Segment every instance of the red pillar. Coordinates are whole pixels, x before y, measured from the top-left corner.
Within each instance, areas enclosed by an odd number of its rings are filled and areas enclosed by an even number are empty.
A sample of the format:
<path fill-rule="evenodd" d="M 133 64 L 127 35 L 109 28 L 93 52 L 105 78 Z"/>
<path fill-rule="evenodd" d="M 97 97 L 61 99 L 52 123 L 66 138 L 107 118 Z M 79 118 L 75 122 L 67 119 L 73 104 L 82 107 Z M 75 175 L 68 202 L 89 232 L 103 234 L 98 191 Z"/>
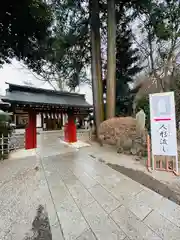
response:
<path fill-rule="evenodd" d="M 65 141 L 69 142 L 70 143 L 77 142 L 76 126 L 75 121 L 75 117 L 73 111 L 72 111 L 68 113 L 68 122 L 65 126 Z"/>
<path fill-rule="evenodd" d="M 26 128 L 25 135 L 25 148 L 28 149 L 33 149 L 37 147 L 36 125 L 36 112 L 32 110 L 28 113 L 29 115 L 28 124 Z"/>

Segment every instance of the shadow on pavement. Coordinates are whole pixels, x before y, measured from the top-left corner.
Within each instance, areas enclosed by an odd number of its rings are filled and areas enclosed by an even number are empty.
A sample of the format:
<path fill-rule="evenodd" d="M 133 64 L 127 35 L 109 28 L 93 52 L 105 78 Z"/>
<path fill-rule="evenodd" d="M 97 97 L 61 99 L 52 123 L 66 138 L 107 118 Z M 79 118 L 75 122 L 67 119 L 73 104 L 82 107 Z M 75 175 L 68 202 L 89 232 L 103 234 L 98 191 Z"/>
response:
<path fill-rule="evenodd" d="M 32 228 L 29 234 L 27 234 L 23 240 L 52 240 L 52 235 L 49 221 L 47 213 L 42 205 L 39 205 L 38 210 L 37 208 L 37 213 L 32 223 Z"/>

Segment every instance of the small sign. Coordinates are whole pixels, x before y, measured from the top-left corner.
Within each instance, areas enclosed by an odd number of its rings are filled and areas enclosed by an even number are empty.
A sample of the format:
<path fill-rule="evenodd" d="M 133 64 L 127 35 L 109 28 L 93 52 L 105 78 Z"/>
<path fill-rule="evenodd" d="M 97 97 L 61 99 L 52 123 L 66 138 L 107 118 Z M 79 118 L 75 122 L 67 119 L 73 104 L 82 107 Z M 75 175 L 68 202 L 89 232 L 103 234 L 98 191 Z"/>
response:
<path fill-rule="evenodd" d="M 151 128 L 151 135 L 152 149 L 152 153 L 153 155 L 168 156 L 176 156 L 176 160 L 177 158 L 177 141 L 176 124 L 175 109 L 174 92 L 168 92 L 164 93 L 150 94 L 150 106 Z"/>

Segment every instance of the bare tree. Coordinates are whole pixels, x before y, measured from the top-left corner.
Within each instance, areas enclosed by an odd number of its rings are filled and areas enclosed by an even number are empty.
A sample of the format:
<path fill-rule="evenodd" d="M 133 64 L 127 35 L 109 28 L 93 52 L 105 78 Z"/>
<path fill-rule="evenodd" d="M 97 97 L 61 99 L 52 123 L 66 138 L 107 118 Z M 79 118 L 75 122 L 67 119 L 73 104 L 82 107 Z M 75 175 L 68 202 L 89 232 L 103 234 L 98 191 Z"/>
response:
<path fill-rule="evenodd" d="M 165 0 L 162 6 L 158 1 L 154 8 L 150 8 L 147 12 L 143 14 L 139 14 L 139 24 L 137 29 L 140 30 L 140 38 L 136 33 L 136 37 L 134 37 L 135 44 L 138 46 L 142 53 L 142 58 L 145 63 L 146 69 L 149 74 L 151 78 L 156 80 L 158 91 L 168 91 L 174 83 L 173 77 L 177 67 L 177 59 L 179 55 L 180 49 L 180 28 L 179 24 L 180 20 L 180 2 L 175 0 L 171 1 L 167 1 Z"/>

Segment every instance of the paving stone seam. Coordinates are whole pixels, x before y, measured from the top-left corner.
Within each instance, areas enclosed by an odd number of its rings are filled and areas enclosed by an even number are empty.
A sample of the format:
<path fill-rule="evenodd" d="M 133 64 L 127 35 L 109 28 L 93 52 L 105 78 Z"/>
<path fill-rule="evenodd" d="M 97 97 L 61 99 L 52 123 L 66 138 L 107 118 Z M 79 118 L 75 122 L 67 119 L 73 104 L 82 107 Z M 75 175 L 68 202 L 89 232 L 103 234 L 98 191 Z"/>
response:
<path fill-rule="evenodd" d="M 115 209 L 113 209 L 109 214 L 107 211 L 99 202 L 92 194 L 89 190 L 91 189 L 91 188 L 87 189 L 87 190 L 94 199 L 100 206 L 107 214 L 108 215 L 112 214 L 110 213 L 112 212 L 119 208 L 122 204 L 123 203 L 119 203 L 121 202 L 117 199 L 109 192 L 103 187 L 102 186 L 102 185 L 98 183 L 99 184 L 97 184 L 94 186 L 92 188 L 96 186 L 99 185 L 108 193 L 116 200 L 119 202 L 118 208 L 117 206 Z"/>
<path fill-rule="evenodd" d="M 73 201 L 77 207 L 84 219 L 87 224 L 87 225 L 92 232 L 96 240 L 98 240 L 98 239 L 95 234 L 86 218 L 85 217 L 83 213 L 79 207 L 70 191 L 67 185 L 64 181 L 62 177 L 60 175 L 59 173 L 59 177 L 60 176 L 62 182 L 63 182 L 64 185 L 67 190 L 72 198 Z M 75 239 L 77 239 L 85 232 L 83 232 Z M 71 171 L 72 173 L 71 169 L 67 168 Z M 87 205 L 93 204 L 91 203 Z M 84 185 L 83 186 L 84 188 Z M 86 230 L 87 232 L 87 229 Z"/>
<path fill-rule="evenodd" d="M 94 236 L 96 240 L 98 240 L 95 236 L 94 231 L 93 233 L 92 229 L 87 229 L 87 230 L 80 234 L 75 240 L 79 240 L 77 239 L 79 238 L 85 233 L 89 230 L 91 230 L 93 234 L 93 236 Z"/>
<path fill-rule="evenodd" d="M 144 221 L 154 210 L 153 208 L 141 221 L 144 222 Z"/>
<path fill-rule="evenodd" d="M 116 197 L 111 191 L 106 188 L 96 179 L 92 176 L 88 175 L 90 174 L 84 171 L 85 174 L 96 181 L 98 183 L 93 186 L 89 188 L 86 187 L 76 175 L 70 168 L 68 168 L 73 174 L 74 176 L 75 174 L 76 179 L 77 177 L 83 187 L 87 188 L 86 189 L 94 199 L 100 206 L 108 215 L 108 216 L 114 211 L 115 211 L 115 209 L 113 210 L 109 213 L 104 209 L 104 208 L 91 193 L 89 190 L 90 189 L 96 186 L 96 185 L 100 185 L 106 192 L 107 190 L 107 194 L 108 192 L 113 198 L 117 200 L 120 204 L 116 209 L 120 208 L 119 207 L 123 205 L 124 204 L 120 202 L 121 200 Z M 143 191 L 145 190 L 143 189 L 142 189 L 136 193 L 133 197 L 135 197 Z M 114 170 L 109 167 L 110 166 L 106 166 L 112 170 Z M 87 167 L 87 163 L 85 161 L 85 163 Z M 96 160 L 92 159 L 94 160 L 92 161 L 98 161 Z M 101 175 L 97 175 L 100 176 L 101 178 Z M 130 179 L 129 176 L 128 179 Z M 100 163 L 103 164 L 105 163 Z"/>
<path fill-rule="evenodd" d="M 109 213 L 108 214 L 109 218 L 111 214 L 115 211 L 122 206 L 124 205 L 122 204 L 119 205 L 119 206 L 114 209 Z"/>
<path fill-rule="evenodd" d="M 90 175 L 86 172 L 84 172 L 87 176 L 91 178 L 97 182 L 96 184 L 89 188 L 86 187 L 82 182 L 78 176 L 69 168 L 68 169 L 77 179 L 82 187 L 85 188 L 92 197 L 94 200 L 93 202 L 90 203 L 86 205 L 86 207 L 93 203 L 95 201 L 96 202 L 97 202 L 104 211 L 109 215 L 111 213 L 108 213 L 98 201 L 97 199 L 95 199 L 95 198 L 89 190 L 90 189 L 98 185 L 99 185 L 113 197 L 114 197 L 114 199 L 118 201 L 119 203 L 119 199 L 118 199 L 115 197 L 101 185 L 98 181 L 91 176 L 88 176 Z M 76 201 L 72 195 L 71 193 L 71 195 L 74 201 Z M 121 203 L 116 209 L 122 205 Z M 63 182 L 65 181 L 61 178 Z M 111 212 L 114 211 L 113 209 Z M 68 186 L 67 187 L 68 189 Z"/>
<path fill-rule="evenodd" d="M 142 221 L 144 221 L 145 218 L 146 220 L 146 217 L 150 215 L 150 214 L 151 213 L 155 210 L 152 209 L 150 213 L 143 219 L 144 220 L 139 219 L 140 218 L 136 216 L 137 215 L 132 212 L 132 211 L 123 204 L 120 206 L 124 206 L 127 210 L 128 209 L 129 213 L 130 211 L 132 215 L 135 215 L 139 222 L 143 223 L 148 229 L 149 229 L 156 235 L 161 239 L 163 240 L 163 238 L 156 233 L 154 229 L 153 229 L 148 226 L 147 225 L 147 224 Z M 129 237 L 128 235 L 127 237 Z"/>
<path fill-rule="evenodd" d="M 123 205 L 124 204 L 122 204 L 115 209 L 111 211 L 111 212 L 109 215 L 107 212 L 99 202 L 95 199 L 95 200 L 102 209 L 106 212 L 108 217 L 115 223 L 117 227 L 121 229 L 121 230 L 126 236 L 124 239 L 126 239 L 126 237 L 129 237 L 127 235 L 119 226 L 113 219 L 110 215 L 113 212 Z M 143 220 L 140 220 L 128 207 L 128 210 L 138 218 L 140 222 L 141 222 L 147 226 L 147 228 L 148 228 L 156 235 L 162 239 L 157 233 L 143 222 L 146 217 L 149 216 L 152 211 L 154 211 L 154 209 L 151 210 Z M 90 176 L 89 175 L 87 172 L 85 172 L 88 176 L 92 178 L 97 182 L 99 183 L 95 185 L 95 186 L 99 184 L 102 187 L 109 193 L 117 200 L 120 201 L 117 197 L 114 196 L 112 192 L 111 192 L 98 182 L 94 177 Z M 143 191 L 145 190 L 143 189 L 141 189 L 141 190 L 137 192 L 134 196 L 135 197 Z M 86 189 L 91 195 L 94 198 L 92 194 L 90 193 L 88 188 L 87 188 L 81 183 Z M 73 174 L 77 177 L 71 169 L 69 169 Z M 134 183 L 135 181 L 131 179 Z M 100 176 L 101 178 L 101 175 L 97 175 Z M 80 179 L 78 180 L 81 182 Z M 142 185 L 139 183 L 138 183 L 138 184 Z M 129 176 L 128 178 L 130 179 Z M 126 207 L 125 204 L 124 206 Z M 87 163 L 86 164 L 87 166 Z"/>
<path fill-rule="evenodd" d="M 59 230 L 61 231 L 63 239 L 65 240 L 64 233 L 61 225 L 60 220 L 57 213 L 56 205 L 55 205 L 51 190 L 49 184 L 46 174 L 43 162 L 43 156 L 42 159 L 40 155 L 39 158 L 40 162 L 43 172 L 46 182 L 50 196 L 54 207 L 55 213 L 56 211 L 56 216 L 58 220 L 59 226 Z"/>
<path fill-rule="evenodd" d="M 96 186 L 98 184 L 109 193 L 118 201 L 120 202 L 120 198 L 119 200 L 117 197 L 112 193 L 113 192 L 108 189 L 103 186 L 105 185 L 103 185 L 96 179 L 92 176 L 88 175 L 90 174 L 86 172 L 86 175 L 90 176 L 89 177 L 94 179 L 97 183 Z M 135 197 L 143 191 L 145 190 L 143 189 L 142 189 L 139 191 L 135 194 L 134 193 L 134 197 Z M 135 182 L 135 181 L 131 179 L 128 177 L 128 179 L 129 179 Z M 100 177 L 101 177 L 101 175 L 97 175 Z M 86 165 L 88 164 L 86 163 L 85 163 Z M 138 183 L 138 184 L 142 185 L 139 183 Z M 89 189 L 87 188 L 86 188 L 87 190 Z M 111 169 L 109 166 L 108 167 Z M 75 175 L 74 172 L 73 174 Z M 80 182 L 80 179 L 79 180 Z"/>
<path fill-rule="evenodd" d="M 109 218 L 114 222 L 118 229 L 119 229 L 125 234 L 125 238 L 124 239 L 129 236 L 127 236 L 127 235 L 119 226 L 111 217 L 103 207 L 94 197 L 89 190 L 89 189 L 84 186 L 80 180 L 79 180 L 83 186 L 90 194 L 100 207 L 104 210 L 107 215 L 108 219 Z M 89 224 L 81 210 L 75 201 L 72 195 L 69 190 L 69 189 L 68 190 L 72 197 L 76 205 L 80 211 L 84 218 L 88 224 L 88 225 L 92 231 L 94 235 L 95 235 L 95 234 Z M 69 170 L 77 177 L 70 168 Z M 93 186 L 93 187 L 97 185 L 97 184 Z M 93 204 L 91 203 L 87 205 Z M 89 176 L 88 173 L 87 175 Z M 64 184 L 66 185 L 65 182 Z M 100 185 L 99 182 L 98 184 Z M 98 240 L 97 237 L 96 239 Z M 68 188 L 67 186 L 66 187 Z M 119 203 L 119 200 L 118 201 Z"/>
<path fill-rule="evenodd" d="M 138 182 L 137 182 L 129 177 L 125 175 L 122 173 L 120 173 L 121 174 L 132 181 L 142 186 L 143 188 L 138 192 L 134 195 L 134 197 L 141 193 L 143 191 L 149 190 L 154 191 L 150 189 Z M 115 196 L 113 194 L 110 190 L 106 188 L 96 179 L 92 176 L 89 176 L 98 182 L 105 190 L 112 194 L 114 198 L 116 198 L 119 202 L 119 199 Z M 108 167 L 108 168 L 119 174 L 119 173 L 120 172 L 118 172 L 107 165 L 103 162 L 101 162 L 99 163 Z M 94 161 L 99 162 L 95 156 L 94 160 L 93 158 L 92 161 Z M 102 176 L 98 174 L 99 178 L 100 177 Z M 162 198 L 164 198 L 163 195 Z M 160 193 L 159 195 L 161 196 Z M 88 174 L 87 172 L 86 174 Z M 87 163 L 86 164 L 87 166 Z"/>
<path fill-rule="evenodd" d="M 164 239 L 159 235 L 157 234 L 159 233 L 156 233 L 154 229 L 153 229 L 149 226 L 147 226 L 148 225 L 144 222 L 147 217 L 153 212 L 156 212 L 157 211 L 159 215 L 160 215 L 168 221 L 173 225 L 179 228 L 180 230 L 180 227 L 178 226 L 169 219 L 163 215 L 156 209 L 152 209 L 143 220 L 141 220 L 148 228 L 152 230 L 152 231 L 162 239 Z"/>
<path fill-rule="evenodd" d="M 89 189 L 94 187 L 94 186 L 99 185 L 103 188 L 109 193 L 117 200 L 119 201 L 119 199 L 113 195 L 113 193 L 107 189 L 96 179 L 88 173 L 85 171 L 84 171 L 86 175 L 93 179 L 97 182 L 97 184 L 93 186 L 89 188 L 86 187 L 76 175 L 69 167 L 68 168 L 72 173 L 79 181 L 81 185 L 85 188 L 95 200 L 102 209 L 107 213 L 107 212 L 103 207 L 94 197 L 91 193 L 92 192 L 89 192 Z M 134 214 L 139 220 L 141 223 L 142 221 L 144 225 L 145 224 L 145 226 L 146 226 L 159 237 L 162 239 L 156 232 L 152 229 L 143 222 L 144 220 L 145 219 L 153 212 L 151 211 L 155 211 L 155 209 L 152 209 L 143 220 L 139 219 L 128 207 L 128 210 Z M 144 189 L 142 189 L 134 195 L 134 197 L 141 193 L 143 191 L 147 189 L 142 188 Z M 111 218 L 112 220 L 117 226 L 119 228 L 120 228 L 122 232 L 122 230 L 114 220 L 109 216 L 109 215 L 108 213 L 109 218 Z M 158 213 L 174 225 L 177 226 L 173 223 L 168 219 L 161 214 L 160 213 Z M 115 209 L 113 210 L 112 211 L 110 214 L 121 206 L 124 204 L 122 204 Z M 128 177 L 126 178 L 131 179 L 133 182 L 137 182 L 133 180 L 132 179 Z M 87 163 L 85 161 L 85 163 L 87 167 Z M 102 176 L 98 174 L 98 176 L 99 176 L 101 177 Z M 139 184 L 143 186 L 144 187 L 142 184 L 138 183 Z M 91 203 L 87 205 L 93 204 Z M 109 168 L 112 170 L 114 169 Z M 74 198 L 73 199 L 75 202 Z M 126 207 L 125 204 L 124 206 Z"/>
<path fill-rule="evenodd" d="M 106 188 L 96 179 L 92 176 L 90 176 L 85 170 L 84 172 L 87 176 L 91 178 L 97 182 L 98 183 L 93 186 L 89 188 L 88 188 L 84 185 L 76 174 L 69 168 L 67 169 L 70 170 L 74 176 L 78 179 L 82 186 L 85 187 L 85 188 L 90 194 L 93 198 L 101 207 L 105 212 L 109 215 L 124 204 L 119 201 L 121 200 L 117 198 L 110 190 Z M 115 209 L 113 209 L 109 214 L 104 208 L 98 201 L 91 193 L 89 190 L 90 189 L 96 186 L 97 185 L 99 185 L 106 191 L 115 199 L 119 202 L 120 202 L 120 205 Z M 135 197 L 143 191 L 147 190 L 143 188 L 144 189 L 142 189 L 135 194 L 134 195 L 133 197 Z M 154 210 L 152 209 L 144 218 L 142 221 Z M 137 183 L 137 182 L 128 177 L 128 179 L 132 180 L 132 181 Z M 87 162 L 84 162 L 86 166 L 88 166 Z M 110 168 L 113 172 L 113 168 L 112 170 L 109 166 L 106 167 Z M 98 161 L 93 159 L 92 161 L 97 161 L 98 163 Z M 128 208 L 129 207 L 125 205 L 127 204 L 123 205 Z M 97 175 L 101 177 L 101 175 L 99 174 Z M 143 186 L 144 187 L 142 184 L 138 183 L 139 184 Z M 102 163 L 100 164 L 104 164 L 104 165 L 106 164 Z M 87 205 L 87 206 L 91 204 L 91 203 Z M 78 165 L 80 166 L 79 163 Z M 82 168 L 81 166 L 80 168 Z M 138 217 L 137 215 L 136 217 Z"/>
<path fill-rule="evenodd" d="M 142 220 L 143 222 L 150 214 L 151 213 L 154 211 L 157 211 L 159 215 L 160 215 L 168 221 L 173 225 L 180 229 L 180 227 L 173 222 L 168 218 L 162 214 L 160 214 L 162 213 L 157 210 L 159 209 L 151 209 L 154 210 L 150 212 L 145 218 L 145 219 Z"/>
<path fill-rule="evenodd" d="M 163 238 L 160 238 L 162 237 L 158 235 L 155 230 L 148 226 L 147 225 L 144 221 L 153 211 L 156 211 L 153 209 L 145 216 L 143 220 L 139 219 L 139 217 L 134 213 L 124 204 L 123 204 L 120 206 L 119 207 L 123 206 L 128 209 L 131 213 L 137 217 L 140 222 L 141 222 L 148 228 L 156 235 L 161 239 L 163 240 Z M 143 188 L 141 191 L 134 195 L 134 196 L 138 195 L 142 190 L 143 192 Z M 111 213 L 115 212 L 114 211 L 118 209 L 118 208 L 113 211 Z M 170 220 L 166 218 L 166 220 L 170 221 Z M 160 215 L 164 217 L 164 216 L 160 214 Z M 176 226 L 174 223 L 173 224 Z"/>
<path fill-rule="evenodd" d="M 79 182 L 80 185 L 87 190 L 88 193 L 92 196 L 93 200 L 93 201 L 85 205 L 85 207 L 87 207 L 91 204 L 95 202 L 96 200 L 88 190 L 82 183 L 80 180 L 74 173 L 70 168 L 67 168 L 67 170 L 69 170 Z M 74 202 L 76 203 L 76 201 L 70 191 L 67 185 L 64 181 L 60 175 L 60 172 L 56 169 L 55 169 L 57 174 L 59 175 L 61 180 L 67 189 L 71 196 Z M 94 186 L 99 185 L 98 183 Z M 79 207 L 78 208 L 79 210 Z"/>
<path fill-rule="evenodd" d="M 75 176 L 77 177 L 79 181 L 81 181 L 81 184 L 87 189 L 89 189 L 97 185 L 98 183 L 94 178 L 93 181 L 94 179 L 97 183 L 96 184 L 90 187 L 86 187 L 80 179 L 77 175 L 75 175 L 76 174 L 72 171 Z M 90 178 L 93 178 L 90 176 L 85 172 L 84 171 L 85 175 L 86 175 Z"/>
<path fill-rule="evenodd" d="M 98 183 L 93 186 L 89 188 L 87 188 L 75 174 L 71 169 L 70 170 L 76 177 L 87 190 L 91 188 L 97 186 L 95 185 L 99 185 L 105 190 L 109 193 L 118 201 L 120 200 L 115 196 L 111 193 L 113 192 L 111 192 L 107 189 L 96 179 L 92 176 L 89 175 L 89 173 L 85 172 L 87 176 L 91 178 L 97 182 Z M 101 175 L 97 175 L 100 176 L 101 178 Z M 86 163 L 85 163 L 86 165 L 88 164 Z M 92 195 L 91 192 L 90 194 Z"/>
<path fill-rule="evenodd" d="M 153 208 L 155 207 L 149 205 L 151 209 L 152 207 L 152 210 L 144 217 L 145 218 L 140 221 L 144 221 L 153 211 L 157 211 L 159 215 L 160 215 L 164 218 L 170 222 L 174 225 L 178 227 L 179 229 L 180 227 L 173 222 L 170 220 L 172 219 L 170 219 L 165 216 L 160 212 L 158 207 Z M 149 191 L 148 187 L 147 190 L 145 186 L 145 189 L 141 189 L 143 190 L 141 191 L 137 194 L 134 196 L 136 196 L 141 193 L 143 191 L 147 191 L 148 188 Z M 159 194 L 163 200 L 164 199 L 171 201 L 170 200 L 164 197 Z M 176 202 L 175 204 L 177 205 Z"/>
<path fill-rule="evenodd" d="M 68 167 L 67 167 L 72 173 L 79 181 L 82 186 L 90 193 L 93 198 L 94 200 L 94 198 L 90 192 L 89 191 L 87 187 L 83 184 L 82 183 L 81 181 L 72 170 Z M 87 175 L 91 178 L 95 180 L 98 183 L 95 185 L 99 184 L 101 186 L 114 197 L 112 193 L 110 192 L 105 188 L 104 187 L 104 186 L 100 184 L 102 183 L 100 183 L 90 175 L 85 171 L 84 171 L 86 174 Z M 143 222 L 145 218 L 149 215 L 150 215 L 150 214 L 153 210 L 142 220 L 138 220 L 144 223 L 142 224 L 144 224 L 153 232 L 162 239 L 157 233 Z M 102 209 L 104 209 L 105 213 L 106 212 L 104 208 L 100 205 L 98 201 L 95 200 Z M 137 195 L 142 191 L 144 190 L 142 188 L 141 191 L 138 192 L 138 193 L 133 196 L 136 196 Z M 71 193 L 69 194 L 72 196 L 73 200 L 74 201 L 75 201 L 73 197 Z M 77 205 L 78 209 L 79 209 L 78 205 L 76 203 L 76 202 L 74 203 Z M 84 218 L 85 220 L 85 218 L 81 211 L 80 211 Z M 171 222 L 170 220 L 165 217 L 167 220 Z M 62 180 L 65 185 L 63 178 Z M 161 213 L 160 215 L 164 217 Z M 66 186 L 68 190 L 69 191 L 68 187 Z M 120 227 L 116 224 L 118 227 L 118 228 Z M 171 224 L 175 225 L 174 223 Z M 117 200 L 119 201 L 118 198 Z M 112 220 L 114 221 L 113 218 Z M 92 204 L 91 202 L 90 204 Z M 87 166 L 87 163 L 86 164 Z"/>
<path fill-rule="evenodd" d="M 156 211 L 153 209 L 150 213 L 150 214 L 149 214 L 140 222 L 142 222 L 153 232 L 161 239 L 164 240 L 164 238 L 163 238 L 153 229 L 144 222 L 144 221 L 152 212 Z"/>
<path fill-rule="evenodd" d="M 108 217 L 112 219 L 112 220 L 118 227 L 119 228 L 123 231 L 126 236 L 124 239 L 126 239 L 126 237 L 130 238 L 129 237 L 119 226 L 117 222 L 116 224 L 116 221 L 110 216 Z M 160 235 L 156 234 L 157 233 L 149 227 L 146 225 L 143 221 L 143 225 L 144 223 L 146 227 L 147 226 L 147 228 L 149 228 L 153 233 L 154 231 L 155 235 L 159 236 Z M 128 209 L 129 211 L 137 217 L 135 214 L 130 211 L 130 209 Z M 142 222 L 140 219 L 138 220 L 141 222 Z M 124 206 L 123 204 L 120 206 Z M 161 239 L 163 240 L 162 237 Z M 127 206 L 125 206 L 125 207 L 126 207 Z"/>
<path fill-rule="evenodd" d="M 81 185 L 85 188 L 92 197 L 94 200 L 95 201 L 96 201 L 101 208 L 109 215 L 109 214 L 104 208 L 98 201 L 96 198 L 95 200 L 95 198 L 89 190 L 97 185 L 99 185 L 113 197 L 114 197 L 114 199 L 118 201 L 120 203 L 119 207 L 122 205 L 119 200 L 119 199 L 116 198 L 108 191 L 98 182 L 92 177 L 90 176 L 86 173 L 87 177 L 88 175 L 89 177 L 94 179 L 94 180 L 98 183 L 89 188 L 87 188 L 75 174 L 71 169 L 68 169 L 72 172 L 73 176 L 74 174 L 75 176 L 79 181 Z M 92 203 L 90 203 L 86 206 L 88 206 Z M 114 211 L 113 209 L 112 211 Z"/>

